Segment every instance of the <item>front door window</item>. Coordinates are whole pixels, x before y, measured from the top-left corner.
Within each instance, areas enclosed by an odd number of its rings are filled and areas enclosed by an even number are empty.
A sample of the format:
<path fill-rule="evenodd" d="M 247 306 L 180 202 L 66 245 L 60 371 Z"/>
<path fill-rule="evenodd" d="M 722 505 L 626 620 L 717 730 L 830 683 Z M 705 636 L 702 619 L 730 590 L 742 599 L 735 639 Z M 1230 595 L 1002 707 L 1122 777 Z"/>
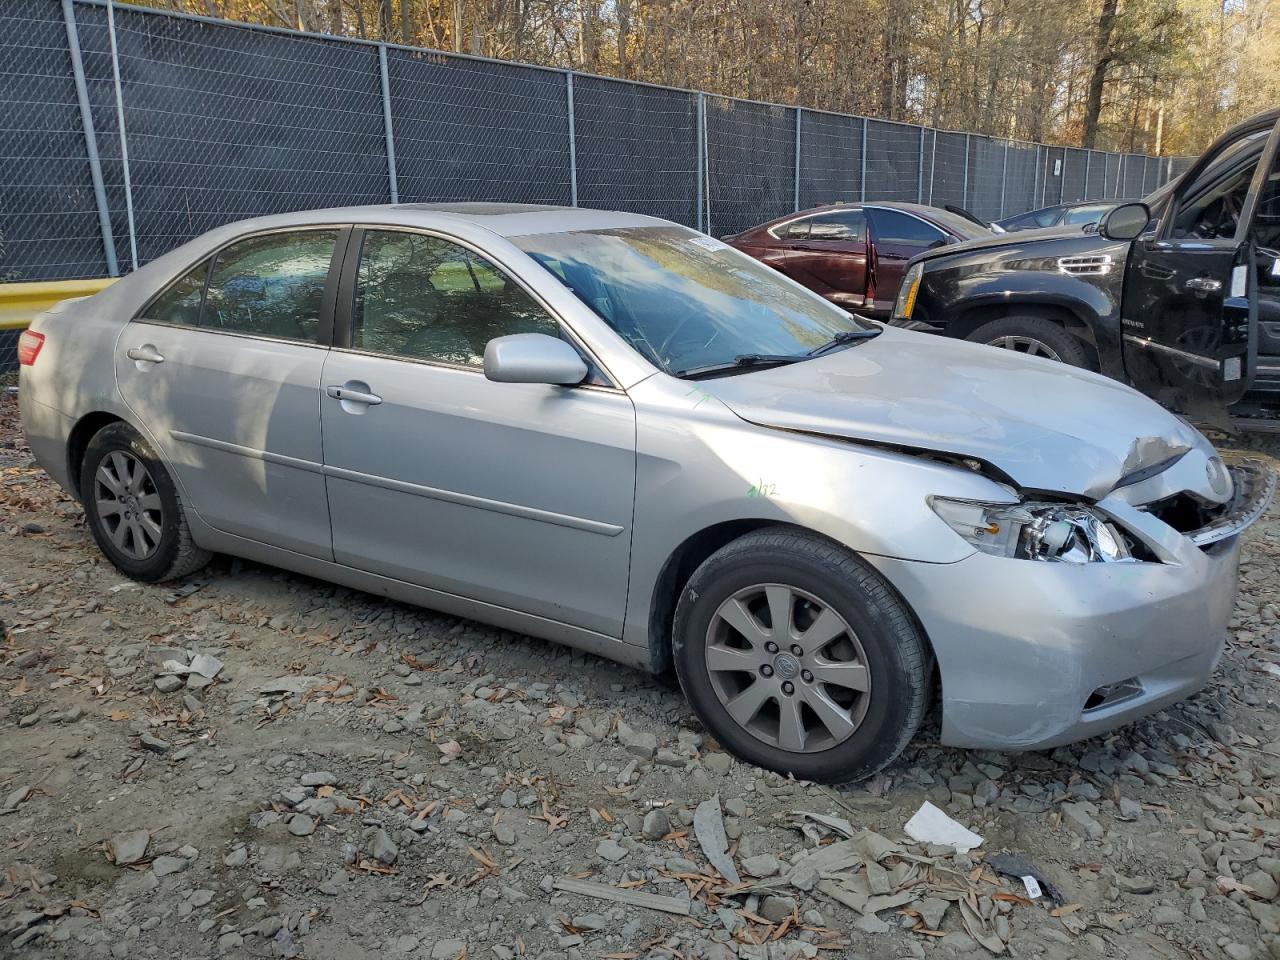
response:
<path fill-rule="evenodd" d="M 488 340 L 517 333 L 560 334 L 557 323 L 530 294 L 487 259 L 462 246 L 439 237 L 411 232 L 370 230 L 365 235 L 356 286 L 351 339 L 353 349 L 392 356 L 480 368 Z"/>

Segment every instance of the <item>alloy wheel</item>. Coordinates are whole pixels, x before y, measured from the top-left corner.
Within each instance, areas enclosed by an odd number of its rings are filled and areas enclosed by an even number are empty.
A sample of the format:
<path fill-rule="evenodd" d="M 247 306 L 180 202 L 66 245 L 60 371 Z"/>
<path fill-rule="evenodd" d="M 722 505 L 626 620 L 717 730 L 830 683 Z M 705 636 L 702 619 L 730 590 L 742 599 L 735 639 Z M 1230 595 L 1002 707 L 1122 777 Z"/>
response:
<path fill-rule="evenodd" d="M 123 555 L 134 560 L 145 560 L 155 553 L 161 541 L 163 526 L 161 498 L 150 473 L 140 459 L 126 451 L 114 450 L 102 459 L 95 473 L 94 503 L 98 518 L 112 543 Z"/>
<path fill-rule="evenodd" d="M 1052 348 L 1044 342 L 1032 337 L 1017 335 L 1003 335 L 987 341 L 987 345 L 1028 355 L 1047 358 L 1055 361 L 1062 362 L 1061 356 Z"/>
<path fill-rule="evenodd" d="M 752 585 L 735 593 L 720 605 L 709 624 L 705 647 L 705 661 L 711 684 L 723 708 L 741 728 L 768 745 L 791 752 L 808 753 L 829 749 L 853 736 L 865 717 L 870 698 L 871 677 L 863 647 L 848 623 L 834 608 L 812 594 L 782 583 Z"/>

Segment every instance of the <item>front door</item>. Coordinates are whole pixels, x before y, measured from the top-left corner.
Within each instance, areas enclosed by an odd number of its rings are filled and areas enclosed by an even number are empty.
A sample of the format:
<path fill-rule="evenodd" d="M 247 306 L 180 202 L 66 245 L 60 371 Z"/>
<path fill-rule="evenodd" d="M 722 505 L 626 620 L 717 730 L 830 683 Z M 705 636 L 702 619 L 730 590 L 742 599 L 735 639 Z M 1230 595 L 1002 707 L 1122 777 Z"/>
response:
<path fill-rule="evenodd" d="M 862 309 L 866 304 L 868 257 L 866 219 L 862 209 L 841 209 L 812 216 L 801 222 L 808 226 L 803 236 L 788 236 L 786 243 L 786 273 L 799 282 L 837 304 L 848 309 Z"/>
<path fill-rule="evenodd" d="M 319 228 L 260 234 L 236 241 L 195 267 L 159 295 L 123 329 L 116 346 L 115 373 L 124 400 L 146 428 L 179 481 L 195 513 L 218 530 L 320 558 L 331 558 L 329 521 L 321 464 L 319 386 L 328 343 L 333 283 L 328 283 L 340 229 Z"/>
<path fill-rule="evenodd" d="M 1272 121 L 1215 146 L 1192 168 L 1160 214 L 1160 220 L 1149 233 L 1135 242 L 1127 262 L 1122 312 L 1125 369 L 1134 385 L 1169 407 L 1212 420 L 1221 420 L 1226 406 L 1242 398 L 1256 374 L 1258 301 L 1259 202 L 1276 169 L 1276 132 Z"/>
<path fill-rule="evenodd" d="M 887 207 L 868 207 L 867 211 L 871 222 L 871 240 L 873 261 L 871 291 L 874 313 L 881 314 L 891 311 L 909 261 L 918 254 L 947 242 L 948 235 L 938 227 L 909 213 Z"/>
<path fill-rule="evenodd" d="M 326 361 L 321 407 L 325 468 L 336 561 L 352 567 L 620 638 L 625 611 L 635 476 L 635 412 L 629 397 L 601 377 L 580 387 L 495 383 L 485 378 L 482 367 L 485 344 L 494 337 L 529 331 L 569 337 L 526 289 L 479 254 L 446 238 L 419 232 L 370 229 L 354 240 L 349 257 L 359 256 L 357 270 L 346 269 L 337 331 L 342 343 Z"/>

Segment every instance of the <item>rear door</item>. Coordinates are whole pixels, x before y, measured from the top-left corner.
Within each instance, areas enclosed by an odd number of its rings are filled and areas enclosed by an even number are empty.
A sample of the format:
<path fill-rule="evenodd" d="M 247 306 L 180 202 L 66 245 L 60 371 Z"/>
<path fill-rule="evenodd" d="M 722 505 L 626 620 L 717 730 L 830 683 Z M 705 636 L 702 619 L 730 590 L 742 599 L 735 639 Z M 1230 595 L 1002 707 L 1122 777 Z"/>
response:
<path fill-rule="evenodd" d="M 1124 360 L 1129 377 L 1136 386 L 1165 405 L 1193 415 L 1217 419 L 1248 390 L 1257 370 L 1260 257 L 1268 237 L 1259 234 L 1268 221 L 1259 217 L 1260 203 L 1276 175 L 1277 133 L 1271 120 L 1217 145 L 1198 162 L 1169 200 L 1160 221 L 1149 234 L 1135 241 L 1127 264 L 1122 310 Z"/>
<path fill-rule="evenodd" d="M 862 308 L 866 303 L 868 267 L 867 227 L 865 215 L 861 209 L 842 209 L 812 216 L 796 223 L 796 227 L 805 226 L 804 233 L 788 237 L 786 244 L 786 273 L 799 282 L 837 304 L 849 308 Z"/>
<path fill-rule="evenodd" d="M 267 232 L 236 240 L 196 266 L 156 297 L 123 329 L 116 346 L 115 371 L 121 394 L 181 483 L 191 508 L 208 524 L 224 532 L 328 560 L 332 556 L 329 521 L 322 468 L 319 399 L 320 378 L 331 337 L 333 298 L 337 283 L 334 253 L 347 230 L 333 226 Z"/>
<path fill-rule="evenodd" d="M 917 254 L 946 242 L 949 235 L 933 224 L 906 212 L 884 207 L 868 207 L 867 212 L 871 225 L 872 268 L 869 295 L 873 302 L 872 312 L 879 314 L 891 311 L 908 262 Z"/>

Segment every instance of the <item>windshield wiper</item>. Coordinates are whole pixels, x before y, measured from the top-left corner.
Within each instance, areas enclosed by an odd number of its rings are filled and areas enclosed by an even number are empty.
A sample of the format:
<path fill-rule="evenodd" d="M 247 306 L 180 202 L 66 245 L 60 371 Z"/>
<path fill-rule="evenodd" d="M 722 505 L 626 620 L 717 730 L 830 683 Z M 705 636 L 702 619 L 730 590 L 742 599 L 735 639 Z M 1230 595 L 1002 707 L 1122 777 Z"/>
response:
<path fill-rule="evenodd" d="M 815 348 L 807 354 L 811 357 L 822 355 L 838 347 L 875 338 L 882 332 L 882 328 L 878 327 L 840 332 L 827 342 Z"/>
<path fill-rule="evenodd" d="M 673 376 L 684 379 L 693 379 L 746 368 L 783 365 L 802 361 L 808 359 L 808 355 L 743 354 L 737 356 L 731 361 L 691 368 L 673 372 Z"/>

